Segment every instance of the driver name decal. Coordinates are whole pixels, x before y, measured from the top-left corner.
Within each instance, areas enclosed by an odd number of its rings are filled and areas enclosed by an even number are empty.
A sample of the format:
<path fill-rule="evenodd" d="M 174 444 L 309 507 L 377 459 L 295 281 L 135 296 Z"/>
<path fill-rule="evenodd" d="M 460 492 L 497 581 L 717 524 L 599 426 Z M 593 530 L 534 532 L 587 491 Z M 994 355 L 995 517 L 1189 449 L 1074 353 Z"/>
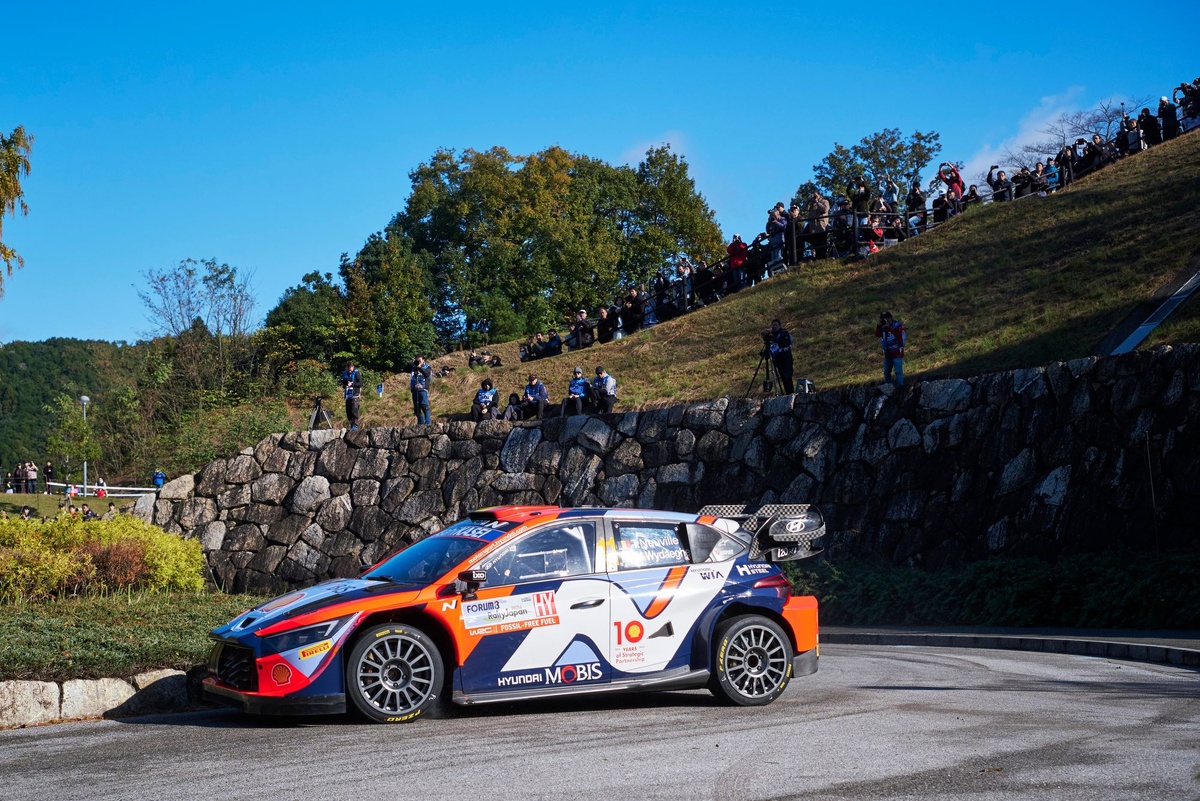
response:
<path fill-rule="evenodd" d="M 461 606 L 463 623 L 468 635 L 477 636 L 511 632 L 556 625 L 560 622 L 556 605 L 555 593 L 551 590 L 536 593 L 465 602 Z"/>

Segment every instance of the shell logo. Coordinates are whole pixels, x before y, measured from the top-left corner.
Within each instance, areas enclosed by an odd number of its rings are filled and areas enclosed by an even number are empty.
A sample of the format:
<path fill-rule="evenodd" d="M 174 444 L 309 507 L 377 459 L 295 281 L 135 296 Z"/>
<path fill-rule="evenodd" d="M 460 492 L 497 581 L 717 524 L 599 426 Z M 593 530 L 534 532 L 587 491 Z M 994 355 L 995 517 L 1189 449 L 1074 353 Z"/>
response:
<path fill-rule="evenodd" d="M 645 631 L 643 626 L 639 622 L 635 621 L 627 624 L 625 631 L 625 638 L 628 642 L 635 643 L 639 641 L 644 635 Z"/>

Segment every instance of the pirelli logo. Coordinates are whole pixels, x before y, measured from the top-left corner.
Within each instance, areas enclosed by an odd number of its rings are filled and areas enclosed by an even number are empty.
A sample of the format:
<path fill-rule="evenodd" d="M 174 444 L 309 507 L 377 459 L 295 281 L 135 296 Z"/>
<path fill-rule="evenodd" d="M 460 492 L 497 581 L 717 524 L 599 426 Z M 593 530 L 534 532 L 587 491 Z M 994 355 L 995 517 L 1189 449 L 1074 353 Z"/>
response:
<path fill-rule="evenodd" d="M 299 657 L 302 661 L 329 651 L 332 647 L 332 642 L 329 639 L 300 650 Z"/>

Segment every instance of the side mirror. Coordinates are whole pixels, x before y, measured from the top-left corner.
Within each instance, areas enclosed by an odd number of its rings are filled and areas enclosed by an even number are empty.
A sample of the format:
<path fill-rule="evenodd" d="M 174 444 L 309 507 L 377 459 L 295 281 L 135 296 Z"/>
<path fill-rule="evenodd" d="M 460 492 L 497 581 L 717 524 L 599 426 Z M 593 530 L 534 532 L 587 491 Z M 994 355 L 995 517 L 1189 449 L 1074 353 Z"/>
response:
<path fill-rule="evenodd" d="M 479 587 L 486 583 L 487 575 L 486 571 L 478 569 L 461 571 L 456 578 L 465 584 L 465 588 L 462 592 L 462 596 L 465 601 L 474 600 Z"/>

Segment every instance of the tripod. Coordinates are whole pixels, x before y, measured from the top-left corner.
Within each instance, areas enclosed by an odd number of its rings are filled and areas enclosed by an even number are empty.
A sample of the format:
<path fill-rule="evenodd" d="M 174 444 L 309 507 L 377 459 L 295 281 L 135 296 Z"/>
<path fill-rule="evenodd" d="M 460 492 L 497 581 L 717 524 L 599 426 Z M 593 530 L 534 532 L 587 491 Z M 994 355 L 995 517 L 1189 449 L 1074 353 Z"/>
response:
<path fill-rule="evenodd" d="M 309 419 L 308 430 L 315 430 L 320 428 L 333 429 L 333 424 L 331 414 L 322 406 L 322 401 L 326 396 L 314 396 L 314 405 Z"/>
<path fill-rule="evenodd" d="M 762 386 L 765 394 L 769 396 L 778 396 L 782 394 L 782 385 L 777 370 L 768 350 L 764 348 L 760 353 L 760 359 L 745 392 L 743 397 L 748 397 L 756 382 L 758 374 L 765 364 L 766 369 Z"/>

